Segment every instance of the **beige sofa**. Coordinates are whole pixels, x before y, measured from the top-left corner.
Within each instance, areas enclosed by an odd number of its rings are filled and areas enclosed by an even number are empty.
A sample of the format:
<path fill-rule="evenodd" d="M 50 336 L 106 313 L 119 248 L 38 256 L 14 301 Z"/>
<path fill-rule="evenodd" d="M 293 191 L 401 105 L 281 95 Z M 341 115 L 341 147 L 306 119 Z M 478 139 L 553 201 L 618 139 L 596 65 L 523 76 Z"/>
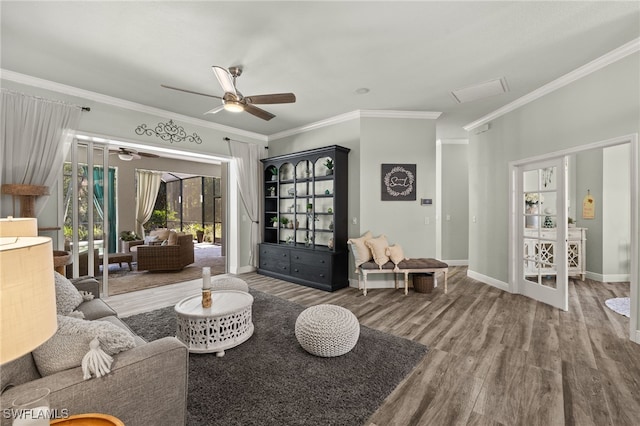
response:
<path fill-rule="evenodd" d="M 188 354 L 186 346 L 173 336 L 146 343 L 142 338 L 134 335 L 136 347 L 115 355 L 111 372 L 103 377 L 84 380 L 81 367 L 65 370 L 42 378 L 31 353 L 1 366 L 0 371 L 0 383 L 2 387 L 0 397 L 0 409 L 10 409 L 12 401 L 23 392 L 43 387 L 50 389 L 50 408 L 62 414 L 64 409 L 69 415 L 92 412 L 110 414 L 120 419 L 128 426 L 169 425 L 184 425 L 186 421 L 187 406 Z M 116 312 L 99 298 L 99 284 L 94 278 L 71 280 L 77 288 L 94 294 L 94 300 L 84 302 L 76 309 L 83 312 L 87 320 L 99 319 L 107 321 L 125 329 L 134 334 L 117 316 Z M 1 416 L 0 422 L 1 426 L 9 426 L 13 420 Z"/>

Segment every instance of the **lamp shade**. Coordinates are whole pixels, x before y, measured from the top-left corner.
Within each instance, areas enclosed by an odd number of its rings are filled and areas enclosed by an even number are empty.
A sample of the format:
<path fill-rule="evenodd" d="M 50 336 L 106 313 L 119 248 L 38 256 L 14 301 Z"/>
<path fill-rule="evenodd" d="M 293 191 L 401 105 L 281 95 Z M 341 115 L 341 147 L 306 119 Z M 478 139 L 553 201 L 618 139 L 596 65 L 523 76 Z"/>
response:
<path fill-rule="evenodd" d="M 0 237 L 35 237 L 38 235 L 37 224 L 37 218 L 17 218 L 9 217 L 0 219 Z"/>
<path fill-rule="evenodd" d="M 57 328 L 55 289 L 51 238 L 46 237 L 0 237 L 0 365 L 30 352 L 50 338 L 55 332 Z"/>

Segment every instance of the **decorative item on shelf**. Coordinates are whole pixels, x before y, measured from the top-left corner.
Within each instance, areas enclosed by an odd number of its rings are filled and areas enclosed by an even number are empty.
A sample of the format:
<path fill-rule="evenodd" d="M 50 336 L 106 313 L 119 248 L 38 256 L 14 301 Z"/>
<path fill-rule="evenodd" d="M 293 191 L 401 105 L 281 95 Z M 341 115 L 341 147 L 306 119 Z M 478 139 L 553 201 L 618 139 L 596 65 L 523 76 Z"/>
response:
<path fill-rule="evenodd" d="M 576 227 L 576 223 L 574 219 L 570 217 L 568 217 L 568 227 L 570 228 L 574 228 Z"/>
<path fill-rule="evenodd" d="M 295 205 L 293 204 L 288 207 L 288 211 L 289 213 L 293 213 L 295 208 Z"/>
<path fill-rule="evenodd" d="M 325 161 L 324 165 L 327 169 L 326 174 L 327 176 L 332 175 L 333 175 L 334 164 L 332 158 L 331 160 L 330 158 Z"/>
<path fill-rule="evenodd" d="M 275 197 L 275 187 L 271 186 L 273 187 L 270 187 L 268 191 L 269 191 L 269 196 L 273 197 L 274 195 Z"/>
<path fill-rule="evenodd" d="M 311 203 L 307 203 L 306 207 L 307 211 L 307 212 L 311 212 L 313 209 L 313 204 Z"/>
<path fill-rule="evenodd" d="M 295 188 L 291 187 L 292 188 L 289 188 L 287 192 L 289 196 L 295 196 L 296 194 Z"/>
<path fill-rule="evenodd" d="M 273 181 L 277 181 L 278 174 L 278 170 L 275 165 L 274 167 L 273 165 L 267 168 L 267 173 L 271 174 L 270 175 L 270 180 Z"/>
<path fill-rule="evenodd" d="M 329 214 L 333 214 L 333 210 L 330 206 L 327 210 L 328 215 Z"/>
<path fill-rule="evenodd" d="M 299 221 L 297 218 L 295 221 L 295 228 L 298 229 L 299 227 Z"/>
<path fill-rule="evenodd" d="M 334 223 L 333 220 L 332 220 L 329 225 L 328 229 L 332 231 L 333 231 L 334 227 Z"/>
<path fill-rule="evenodd" d="M 543 196 L 538 193 L 525 193 L 525 202 L 526 206 L 525 213 L 526 214 L 525 221 L 525 226 L 528 228 L 539 228 L 538 204 L 543 202 Z"/>
<path fill-rule="evenodd" d="M 333 249 L 334 247 L 334 239 L 332 238 L 330 238 L 328 242 L 328 247 L 329 249 Z"/>
<path fill-rule="evenodd" d="M 288 222 L 289 224 L 289 219 L 285 217 L 282 217 L 280 221 L 282 226 L 281 227 L 283 228 L 287 228 Z"/>
<path fill-rule="evenodd" d="M 553 228 L 556 226 L 554 226 L 552 218 L 549 216 L 545 216 L 544 222 L 543 225 L 544 228 Z"/>
<path fill-rule="evenodd" d="M 308 237 L 308 236 L 304 238 L 305 246 L 308 247 L 311 245 L 312 240 L 313 239 L 312 238 Z"/>
<path fill-rule="evenodd" d="M 286 237 L 286 243 L 289 244 L 293 244 L 294 239 L 292 235 Z"/>
<path fill-rule="evenodd" d="M 294 228 L 294 225 L 293 221 L 289 221 L 287 225 L 287 228 L 292 229 Z"/>
<path fill-rule="evenodd" d="M 269 219 L 272 225 L 272 227 L 277 228 L 278 226 L 278 222 L 279 222 L 278 218 L 274 216 Z"/>
<path fill-rule="evenodd" d="M 329 189 L 326 189 L 325 191 L 325 195 L 330 195 L 331 193 Z"/>
<path fill-rule="evenodd" d="M 19 184 L 3 184 L 1 188 L 2 194 L 12 195 L 13 200 L 17 197 L 20 201 L 20 217 L 36 217 L 35 209 L 36 199 L 40 196 L 49 195 L 49 187 L 37 185 Z"/>

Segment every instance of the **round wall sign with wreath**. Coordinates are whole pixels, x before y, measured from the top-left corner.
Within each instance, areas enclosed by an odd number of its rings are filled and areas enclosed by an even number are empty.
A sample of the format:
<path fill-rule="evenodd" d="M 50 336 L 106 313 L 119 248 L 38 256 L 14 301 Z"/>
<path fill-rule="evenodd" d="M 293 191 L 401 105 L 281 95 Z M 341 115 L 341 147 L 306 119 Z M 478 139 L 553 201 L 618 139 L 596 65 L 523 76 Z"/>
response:
<path fill-rule="evenodd" d="M 381 200 L 386 201 L 401 201 L 416 200 L 416 164 L 382 164 L 381 171 L 382 181 L 381 196 Z"/>

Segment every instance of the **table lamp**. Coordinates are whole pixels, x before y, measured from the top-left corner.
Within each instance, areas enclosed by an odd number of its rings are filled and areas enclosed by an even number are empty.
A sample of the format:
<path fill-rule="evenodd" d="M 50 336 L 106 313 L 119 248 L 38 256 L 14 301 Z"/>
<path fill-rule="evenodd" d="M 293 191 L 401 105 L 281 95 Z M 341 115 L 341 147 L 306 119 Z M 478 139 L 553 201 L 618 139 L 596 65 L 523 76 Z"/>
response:
<path fill-rule="evenodd" d="M 5 236 L 0 237 L 0 364 L 6 363 L 30 352 L 50 338 L 57 331 L 56 303 L 52 249 L 52 240 L 46 237 Z"/>

